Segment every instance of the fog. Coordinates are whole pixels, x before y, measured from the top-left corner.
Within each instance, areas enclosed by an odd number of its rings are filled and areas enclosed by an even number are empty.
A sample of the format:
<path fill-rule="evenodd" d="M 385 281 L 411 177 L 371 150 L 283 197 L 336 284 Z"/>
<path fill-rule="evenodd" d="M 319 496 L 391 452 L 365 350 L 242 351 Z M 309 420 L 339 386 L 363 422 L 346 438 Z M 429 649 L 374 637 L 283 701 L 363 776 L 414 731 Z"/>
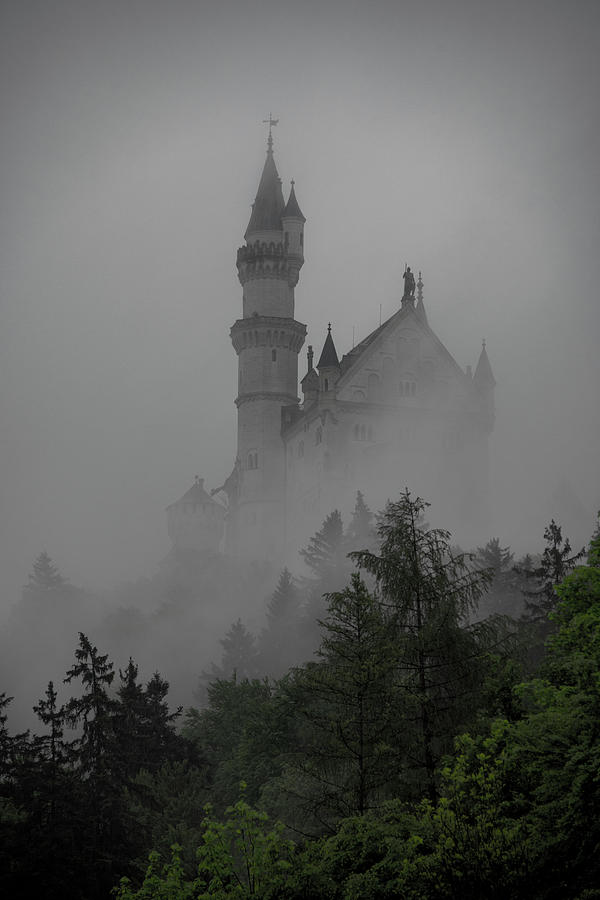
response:
<path fill-rule="evenodd" d="M 496 380 L 496 427 L 492 439 L 492 525 L 489 533 L 520 552 L 540 549 L 544 524 L 555 515 L 576 544 L 588 540 L 600 502 L 597 459 L 600 430 L 598 288 L 600 282 L 598 190 L 600 17 L 596 3 L 508 2 L 261 2 L 32 2 L 4 5 L 0 40 L 1 148 L 1 541 L 0 622 L 17 602 L 34 558 L 45 549 L 72 583 L 100 592 L 154 573 L 169 550 L 165 510 L 200 474 L 211 488 L 225 481 L 235 458 L 237 362 L 228 328 L 242 311 L 235 265 L 264 158 L 268 113 L 280 120 L 274 131 L 276 161 L 286 192 L 293 177 L 306 222 L 305 263 L 296 293 L 296 319 L 306 323 L 317 354 L 331 321 L 340 355 L 399 308 L 405 262 L 423 274 L 428 322 L 462 367 L 476 364 L 484 337 Z"/>

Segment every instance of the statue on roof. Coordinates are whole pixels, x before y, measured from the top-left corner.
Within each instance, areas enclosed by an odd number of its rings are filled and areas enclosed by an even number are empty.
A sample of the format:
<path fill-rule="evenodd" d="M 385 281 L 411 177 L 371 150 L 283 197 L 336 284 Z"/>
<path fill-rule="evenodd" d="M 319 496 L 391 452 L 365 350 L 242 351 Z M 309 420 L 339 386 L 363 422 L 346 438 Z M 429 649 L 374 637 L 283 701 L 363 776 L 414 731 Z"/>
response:
<path fill-rule="evenodd" d="M 414 298 L 416 286 L 414 275 L 411 270 L 409 266 L 406 266 L 405 271 L 403 275 L 404 283 L 404 291 L 403 298 Z"/>

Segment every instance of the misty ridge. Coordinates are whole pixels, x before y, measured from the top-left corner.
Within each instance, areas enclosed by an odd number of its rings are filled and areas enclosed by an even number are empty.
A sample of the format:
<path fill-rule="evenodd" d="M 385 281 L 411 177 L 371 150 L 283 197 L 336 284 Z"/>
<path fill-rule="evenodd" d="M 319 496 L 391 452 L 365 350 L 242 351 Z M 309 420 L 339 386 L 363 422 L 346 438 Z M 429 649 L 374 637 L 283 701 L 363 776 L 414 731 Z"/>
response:
<path fill-rule="evenodd" d="M 157 671 L 170 683 L 170 703 L 186 708 L 205 704 L 208 683 L 218 678 L 279 678 L 292 667 L 311 659 L 320 642 L 320 621 L 327 610 L 326 594 L 342 589 L 355 569 L 348 554 L 376 546 L 376 525 L 382 514 L 374 515 L 359 490 L 352 513 L 344 519 L 338 510 L 333 510 L 297 556 L 298 562 L 293 572 L 265 561 L 233 560 L 216 550 L 200 552 L 186 545 L 173 547 L 153 574 L 119 586 L 104 594 L 71 584 L 44 550 L 34 562 L 27 583 L 0 631 L 0 672 L 3 690 L 12 697 L 11 726 L 19 730 L 34 726 L 33 708 L 50 679 L 58 685 L 72 662 L 80 632 L 86 635 L 122 669 L 132 657 L 145 679 Z M 526 614 L 529 579 L 539 567 L 542 547 L 518 558 L 495 537 L 471 549 L 473 569 L 493 569 L 494 579 L 480 598 L 473 616 L 479 620 L 491 615 L 509 616 L 517 620 Z"/>

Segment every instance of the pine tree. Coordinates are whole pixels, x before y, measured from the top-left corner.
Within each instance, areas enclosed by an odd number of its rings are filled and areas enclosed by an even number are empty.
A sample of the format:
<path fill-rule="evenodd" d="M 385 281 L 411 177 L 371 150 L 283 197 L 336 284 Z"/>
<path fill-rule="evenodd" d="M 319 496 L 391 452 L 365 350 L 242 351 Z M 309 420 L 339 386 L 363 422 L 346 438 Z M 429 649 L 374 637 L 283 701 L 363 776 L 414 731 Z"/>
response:
<path fill-rule="evenodd" d="M 553 630 L 548 617 L 557 607 L 557 598 L 555 588 L 573 569 L 577 563 L 585 554 L 585 548 L 573 554 L 569 538 L 563 539 L 561 527 L 552 519 L 549 525 L 545 528 L 544 537 L 546 544 L 542 553 L 539 564 L 526 573 L 522 569 L 518 574 L 523 574 L 535 584 L 525 591 L 525 620 L 541 628 L 545 637 Z"/>
<path fill-rule="evenodd" d="M 335 510 L 326 517 L 321 528 L 310 540 L 308 546 L 300 551 L 300 555 L 318 583 L 323 592 L 331 591 L 341 587 L 340 581 L 342 582 L 349 569 L 345 544 L 342 518 L 339 510 Z"/>
<path fill-rule="evenodd" d="M 334 828 L 341 818 L 363 814 L 391 796 L 390 789 L 400 773 L 400 757 L 391 720 L 399 713 L 395 708 L 393 680 L 396 662 L 391 633 L 382 604 L 368 591 L 358 575 L 354 573 L 350 586 L 328 595 L 328 609 L 322 624 L 323 639 L 317 654 L 318 660 L 294 671 L 280 687 L 294 712 L 294 734 L 286 759 L 286 773 L 275 786 L 273 793 L 290 800 L 295 824 L 302 832 Z"/>
<path fill-rule="evenodd" d="M 484 569 L 489 569 L 492 573 L 492 581 L 486 599 L 486 609 L 490 612 L 511 615 L 517 614 L 521 600 L 514 563 L 514 556 L 509 547 L 501 547 L 498 537 L 488 541 L 484 547 L 478 547 L 475 556 L 476 565 Z"/>
<path fill-rule="evenodd" d="M 373 545 L 375 538 L 375 534 L 373 526 L 373 514 L 365 502 L 364 497 L 361 491 L 357 491 L 355 505 L 353 512 L 351 521 L 346 534 L 346 542 L 349 552 L 354 550 L 363 549 L 373 549 Z"/>
<path fill-rule="evenodd" d="M 58 589 L 62 587 L 67 583 L 65 578 L 61 574 L 46 551 L 42 551 L 33 563 L 33 573 L 29 575 L 28 585 L 25 588 L 25 592 L 34 593 L 41 593 Z"/>
<path fill-rule="evenodd" d="M 425 788 L 433 802 L 437 799 L 437 765 L 442 754 L 450 749 L 452 737 L 472 714 L 481 676 L 480 667 L 484 649 L 481 644 L 484 634 L 468 627 L 467 619 L 490 583 L 492 573 L 488 570 L 473 571 L 465 554 L 451 552 L 449 532 L 424 525 L 424 513 L 429 504 L 405 491 L 398 501 L 388 503 L 378 527 L 381 548 L 378 554 L 367 551 L 352 552 L 351 556 L 361 568 L 375 576 L 382 601 L 394 621 L 398 651 L 397 672 L 398 685 L 403 695 L 405 712 L 399 723 L 398 740 L 405 742 L 407 758 L 416 780 L 417 789 Z"/>
<path fill-rule="evenodd" d="M 297 654 L 297 629 L 300 619 L 300 605 L 301 595 L 298 585 L 288 569 L 284 568 L 280 575 L 278 583 L 267 605 L 266 617 L 267 623 L 260 636 L 259 645 L 259 665 L 260 671 L 273 677 L 281 677 L 290 666 L 301 661 Z"/>

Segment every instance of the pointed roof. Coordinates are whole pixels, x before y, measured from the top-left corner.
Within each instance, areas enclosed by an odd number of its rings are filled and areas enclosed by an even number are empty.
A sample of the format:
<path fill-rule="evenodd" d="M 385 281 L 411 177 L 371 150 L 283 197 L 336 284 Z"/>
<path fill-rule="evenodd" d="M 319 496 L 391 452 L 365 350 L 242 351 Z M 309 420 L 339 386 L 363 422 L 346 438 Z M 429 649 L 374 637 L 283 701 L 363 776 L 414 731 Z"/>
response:
<path fill-rule="evenodd" d="M 201 504 L 212 504 L 220 506 L 204 489 L 204 479 L 196 477 L 194 483 L 180 499 L 171 505 L 172 506 L 189 503 L 196 505 Z"/>
<path fill-rule="evenodd" d="M 474 383 L 484 386 L 495 386 L 496 382 L 492 371 L 490 362 L 487 353 L 485 339 L 482 343 L 482 348 L 473 379 Z"/>
<path fill-rule="evenodd" d="M 306 220 L 300 209 L 299 205 L 296 198 L 294 187 L 295 183 L 292 179 L 290 194 L 286 205 L 281 215 L 284 218 L 295 218 L 299 219 L 304 223 Z"/>
<path fill-rule="evenodd" d="M 316 387 L 318 390 L 319 384 L 319 378 L 317 373 L 314 368 L 308 372 L 301 381 L 301 386 L 305 392 L 311 389 Z"/>
<path fill-rule="evenodd" d="M 274 160 L 272 146 L 272 137 L 269 138 L 267 154 L 256 197 L 252 207 L 252 213 L 245 234 L 245 238 L 257 231 L 281 231 L 281 216 L 285 206 L 281 183 Z"/>
<path fill-rule="evenodd" d="M 334 367 L 338 369 L 340 365 L 336 350 L 331 333 L 331 324 L 329 323 L 328 328 L 328 332 L 319 361 L 317 365 L 318 369 Z"/>

